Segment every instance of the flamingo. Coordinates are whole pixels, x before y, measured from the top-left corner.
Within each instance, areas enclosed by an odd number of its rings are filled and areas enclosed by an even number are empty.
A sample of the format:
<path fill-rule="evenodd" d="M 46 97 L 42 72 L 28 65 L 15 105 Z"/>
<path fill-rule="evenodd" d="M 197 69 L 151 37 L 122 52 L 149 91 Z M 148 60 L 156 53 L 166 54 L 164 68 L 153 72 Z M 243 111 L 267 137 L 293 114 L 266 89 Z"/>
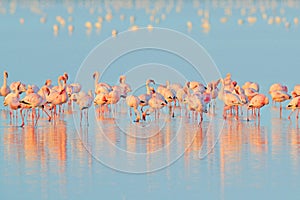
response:
<path fill-rule="evenodd" d="M 99 83 L 99 79 L 100 75 L 99 72 L 94 72 L 93 77 L 95 81 L 95 94 L 104 93 L 108 93 L 112 91 L 112 87 L 109 84 L 101 82 L 102 83 Z"/>
<path fill-rule="evenodd" d="M 154 93 L 153 93 L 151 98 L 149 99 L 148 103 L 150 107 L 145 110 L 142 114 L 142 117 L 145 122 L 146 118 L 146 114 L 147 116 L 149 111 L 151 114 L 154 110 L 155 112 L 155 118 L 159 118 L 159 110 L 168 104 L 167 103 L 167 102 L 161 98 L 158 94 L 157 92 L 156 94 L 154 90 L 153 91 Z"/>
<path fill-rule="evenodd" d="M 172 115 L 173 118 L 174 116 L 174 112 L 172 108 L 172 104 L 171 103 L 176 100 L 176 95 L 175 91 L 169 88 L 169 81 L 166 81 L 166 86 L 160 85 L 157 89 L 157 93 L 160 93 L 169 104 L 170 115 L 171 113 Z"/>
<path fill-rule="evenodd" d="M 36 119 L 35 126 L 36 126 L 40 116 L 39 111 L 37 118 L 36 115 L 35 109 L 37 108 L 41 108 L 44 113 L 48 116 L 48 120 L 49 122 L 51 121 L 51 117 L 44 108 L 44 106 L 47 102 L 46 98 L 50 93 L 49 87 L 45 86 L 41 88 L 41 90 L 37 93 L 30 93 L 25 96 L 20 102 L 22 106 L 21 105 L 20 113 L 22 118 L 22 122 L 21 127 L 23 127 L 25 123 L 24 122 L 24 117 L 22 113 L 23 109 L 27 108 L 28 109 L 32 109 L 33 116 L 33 120 Z"/>
<path fill-rule="evenodd" d="M 238 96 L 239 95 L 234 94 L 231 92 L 224 89 L 224 81 L 225 80 L 221 79 L 221 88 L 218 95 L 219 99 L 221 99 L 224 103 L 223 116 L 225 120 L 226 118 L 226 111 L 232 108 L 232 106 L 242 105 L 243 103 Z M 236 119 L 238 119 L 238 115 L 236 115 Z"/>
<path fill-rule="evenodd" d="M 3 84 L 0 90 L 0 96 L 6 97 L 10 92 L 10 90 L 7 84 L 7 81 L 8 75 L 7 71 L 4 71 L 3 74 Z"/>
<path fill-rule="evenodd" d="M 291 93 L 292 97 L 294 98 L 298 96 L 300 96 L 300 84 L 298 84 L 294 86 L 294 89 Z"/>
<path fill-rule="evenodd" d="M 92 90 L 89 90 L 87 95 L 85 92 L 83 92 L 72 94 L 71 99 L 78 104 L 79 107 L 81 112 L 80 117 L 80 125 L 82 122 L 82 113 L 85 109 L 86 110 L 87 124 L 88 126 L 88 110 L 91 106 L 93 102 L 94 98 L 92 92 Z"/>
<path fill-rule="evenodd" d="M 135 118 L 134 122 L 139 122 L 140 118 L 140 114 L 138 110 L 139 102 L 140 104 L 140 99 L 137 97 L 133 95 L 130 95 L 126 97 L 126 102 L 130 109 L 130 117 L 131 115 L 131 108 L 135 109 L 134 110 L 135 116 L 136 114 L 136 120 Z"/>
<path fill-rule="evenodd" d="M 99 107 L 99 114 L 100 116 L 100 112 L 103 110 L 101 110 L 101 106 L 105 105 L 107 102 L 108 101 L 106 97 L 106 94 L 102 93 L 98 93 L 100 94 L 97 94 L 94 100 L 94 105 L 98 105 Z"/>
<path fill-rule="evenodd" d="M 288 119 L 290 119 L 290 117 L 295 110 L 297 109 L 296 119 L 300 118 L 299 117 L 300 101 L 300 96 L 296 96 L 298 97 L 294 97 L 289 103 L 286 108 L 289 109 L 291 109 L 292 110 L 289 116 L 288 115 Z"/>
<path fill-rule="evenodd" d="M 19 94 L 21 94 L 26 91 L 26 85 L 24 84 L 19 81 L 15 82 L 12 82 L 10 85 L 10 89 L 11 91 L 15 91 L 18 90 L 19 92 Z"/>
<path fill-rule="evenodd" d="M 155 81 L 151 79 L 148 79 L 146 82 L 146 88 L 147 92 L 146 94 L 142 94 L 137 97 L 140 99 L 141 112 L 143 113 L 143 108 L 144 106 L 148 106 L 148 102 L 152 96 L 149 84 L 151 83 L 155 84 Z"/>
<path fill-rule="evenodd" d="M 66 78 L 63 76 L 59 76 L 58 79 L 58 90 L 54 90 L 53 87 L 51 91 L 50 90 L 50 94 L 47 98 L 47 103 L 51 103 L 54 108 L 54 114 L 57 115 L 56 111 L 56 107 L 57 105 L 61 106 L 63 104 L 67 102 L 68 98 L 68 96 L 66 90 Z"/>
<path fill-rule="evenodd" d="M 200 93 L 196 93 L 190 94 L 189 90 L 188 93 L 188 94 L 184 101 L 188 106 L 188 109 L 191 111 L 195 111 L 195 112 L 200 114 L 200 118 L 199 125 L 202 123 L 203 119 L 203 113 L 207 113 L 207 103 L 206 105 L 205 100 L 206 96 Z"/>
<path fill-rule="evenodd" d="M 52 89 L 53 85 L 52 84 L 52 80 L 48 79 L 46 80 L 44 85 L 45 85 L 50 89 Z"/>
<path fill-rule="evenodd" d="M 121 97 L 121 92 L 119 87 L 113 87 L 113 90 L 107 94 L 106 99 L 107 97 L 107 104 L 110 104 L 111 106 L 111 112 L 115 114 L 116 114 L 116 105 L 119 101 Z M 114 108 L 113 110 L 113 105 L 115 105 Z"/>
<path fill-rule="evenodd" d="M 20 94 L 19 88 L 21 83 L 20 82 L 16 89 L 14 90 L 7 95 L 5 96 L 3 104 L 5 106 L 9 106 L 10 110 L 10 119 L 12 119 L 13 111 L 13 110 L 17 110 L 17 109 L 21 108 L 21 106 L 19 102 L 20 97 L 19 93 Z"/>
<path fill-rule="evenodd" d="M 270 95 L 272 96 L 272 93 L 275 97 L 276 96 L 276 92 L 278 91 L 282 91 L 283 93 L 287 93 L 288 91 L 288 90 L 287 86 L 285 86 L 279 83 L 274 83 L 276 84 L 271 85 L 269 91 Z M 273 105 L 275 101 L 276 104 L 276 102 L 273 98 L 273 96 L 272 98 L 272 103 Z"/>
<path fill-rule="evenodd" d="M 280 119 L 282 116 L 282 102 L 283 102 L 291 98 L 292 97 L 288 94 L 287 93 L 285 90 L 275 90 L 277 91 L 273 91 L 272 90 L 271 95 L 273 102 L 279 102 L 280 104 Z"/>
<path fill-rule="evenodd" d="M 27 85 L 26 95 L 30 94 L 31 93 L 37 93 L 40 89 L 35 85 Z"/>
<path fill-rule="evenodd" d="M 211 83 L 208 83 L 206 92 L 210 94 L 211 98 L 212 102 L 211 100 L 210 107 L 211 107 L 215 110 L 216 103 L 216 99 L 218 96 L 219 91 L 218 86 L 218 85 L 220 81 L 220 78 L 219 80 L 210 82 Z"/>
<path fill-rule="evenodd" d="M 192 82 L 188 82 L 187 85 L 189 89 L 191 89 L 194 93 L 198 92 L 202 93 L 205 92 L 206 88 L 207 89 L 202 83 L 195 81 L 190 81 Z"/>
<path fill-rule="evenodd" d="M 269 102 L 269 101 L 267 97 L 263 94 L 259 94 L 255 96 L 250 100 L 248 107 L 249 110 L 251 108 L 258 109 L 258 116 L 260 119 L 260 109 L 264 106 L 270 103 Z M 248 115 L 247 117 L 247 121 L 249 121 Z"/>
<path fill-rule="evenodd" d="M 236 85 L 234 89 L 233 94 L 239 95 L 237 96 L 239 97 L 241 102 L 242 102 L 242 105 L 240 105 L 241 107 L 241 113 L 242 111 L 242 106 L 248 103 L 248 98 L 245 94 L 245 93 L 244 89 L 237 85 Z M 236 112 L 237 112 L 236 114 L 238 115 L 238 107 L 236 104 L 235 109 L 236 107 Z"/>

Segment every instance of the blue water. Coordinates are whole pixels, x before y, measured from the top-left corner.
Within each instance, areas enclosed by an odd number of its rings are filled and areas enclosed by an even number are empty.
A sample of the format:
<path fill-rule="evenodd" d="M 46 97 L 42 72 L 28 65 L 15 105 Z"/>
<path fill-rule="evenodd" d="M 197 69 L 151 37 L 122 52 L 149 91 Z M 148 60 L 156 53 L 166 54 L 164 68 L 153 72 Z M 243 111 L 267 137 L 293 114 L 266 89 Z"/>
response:
<path fill-rule="evenodd" d="M 101 120 L 95 118 L 93 109 L 90 110 L 89 127 L 85 122 L 79 127 L 79 113 L 76 109 L 73 114 L 66 113 L 58 120 L 49 124 L 43 116 L 36 127 L 32 127 L 30 119 L 24 128 L 19 128 L 20 119 L 10 122 L 9 114 L 1 104 L 0 133 L 0 196 L 6 199 L 80 199 L 84 198 L 127 199 L 181 199 L 185 198 L 220 199 L 252 199 L 259 198 L 286 199 L 297 198 L 299 194 L 300 138 L 298 122 L 292 116 L 292 122 L 286 118 L 290 111 L 283 110 L 283 117 L 279 119 L 279 110 L 270 104 L 262 110 L 261 122 L 252 121 L 246 122 L 244 114 L 239 121 L 230 118 L 225 123 L 220 136 L 218 131 L 207 132 L 210 122 L 214 120 L 214 128 L 220 128 L 223 123 L 221 116 L 222 103 L 218 101 L 217 116 L 206 115 L 203 125 L 198 127 L 197 122 L 180 116 L 177 110 L 175 119 L 167 119 L 163 124 L 148 128 L 149 133 L 156 133 L 158 127 L 163 127 L 158 133 L 147 139 L 135 139 L 123 134 L 118 127 L 124 127 L 130 133 L 141 134 L 126 114 L 118 113 L 116 122 L 109 117 Z M 144 28 L 149 24 L 159 27 L 173 29 L 187 35 L 203 46 L 217 66 L 223 76 L 228 72 L 241 84 L 246 81 L 255 81 L 260 83 L 262 93 L 266 94 L 270 85 L 275 82 L 286 84 L 291 91 L 294 85 L 299 83 L 298 75 L 300 59 L 299 25 L 293 24 L 293 17 L 299 17 L 299 6 L 297 2 L 293 6 L 277 1 L 274 9 L 266 6 L 267 15 L 285 17 L 291 24 L 291 28 L 286 28 L 283 23 L 270 25 L 261 17 L 260 8 L 261 2 L 249 3 L 258 10 L 250 16 L 257 16 L 257 22 L 251 25 L 246 22 L 242 25 L 237 24 L 238 19 L 247 19 L 248 14 L 241 16 L 240 11 L 241 7 L 220 1 L 216 5 L 208 2 L 200 3 L 200 7 L 196 8 L 194 3 L 184 2 L 180 13 L 176 13 L 177 0 L 170 13 L 166 12 L 166 2 L 156 15 L 155 19 L 160 17 L 163 12 L 167 17 L 158 24 L 149 21 L 150 15 L 137 5 L 146 5 L 145 2 L 115 11 L 116 1 L 108 4 L 113 13 L 112 22 L 103 22 L 101 31 L 97 33 L 94 27 L 88 36 L 84 25 L 86 21 L 95 22 L 99 16 L 105 17 L 107 9 L 102 2 L 87 3 L 77 2 L 70 3 L 74 10 L 72 14 L 67 13 L 67 3 L 37 4 L 47 16 L 47 21 L 44 25 L 38 21 L 42 15 L 31 12 L 30 8 L 34 3 L 18 3 L 14 15 L 9 12 L 11 2 L 5 2 L 0 5 L 6 9 L 6 13 L 0 15 L 1 36 L 0 41 L 0 68 L 9 72 L 9 82 L 20 80 L 26 83 L 42 85 L 46 79 L 52 79 L 54 85 L 58 75 L 68 71 L 71 82 L 75 80 L 76 73 L 86 57 L 95 46 L 111 36 L 112 30 L 125 31 L 130 27 L 129 16 L 134 15 L 136 19 L 135 24 Z M 166 52 L 148 50 L 129 54 L 112 63 L 111 75 L 105 79 L 112 84 L 117 83 L 118 72 L 117 67 L 133 66 L 150 63 L 174 66 L 184 72 L 188 64 L 180 58 Z M 150 168 L 172 159 L 175 154 L 183 152 L 182 156 L 166 167 L 149 173 L 133 174 L 114 169 L 109 163 L 120 168 L 130 167 Z M 201 17 L 196 14 L 199 8 L 210 10 L 210 32 L 205 33 L 201 27 Z M 183 124 L 180 137 L 175 139 L 174 146 L 168 148 L 162 158 L 155 157 L 153 153 L 174 139 L 179 129 L 177 124 Z M 147 158 L 141 163 L 135 154 L 125 158 L 109 144 L 131 152 L 146 153 Z M 66 20 L 66 26 L 60 28 L 57 37 L 53 33 L 52 27 L 58 14 Z M 219 18 L 224 17 L 224 6 L 232 7 L 232 15 L 225 24 L 221 23 Z M 203 159 L 199 159 L 198 155 L 203 145 L 209 150 L 213 145 L 213 151 Z M 75 26 L 74 32 L 69 36 L 67 27 L 70 23 Z M 186 22 L 191 20 L 193 27 L 189 33 Z M 195 74 L 186 72 L 186 78 L 193 79 Z M 249 12 L 252 6 L 240 3 Z M 96 9 L 93 15 L 88 12 L 91 6 Z M 119 14 L 125 14 L 125 21 L 120 21 Z M 21 16 L 25 21 L 23 25 L 18 22 Z M 73 22 L 68 22 L 68 16 L 73 16 Z M 170 74 L 159 74 L 168 79 Z M 279 11 L 285 9 L 284 15 Z M 93 83 L 90 76 L 89 84 Z M 154 7 L 152 0 L 150 6 Z M 134 82 L 128 78 L 129 83 Z M 215 141 L 220 141 L 214 146 Z"/>

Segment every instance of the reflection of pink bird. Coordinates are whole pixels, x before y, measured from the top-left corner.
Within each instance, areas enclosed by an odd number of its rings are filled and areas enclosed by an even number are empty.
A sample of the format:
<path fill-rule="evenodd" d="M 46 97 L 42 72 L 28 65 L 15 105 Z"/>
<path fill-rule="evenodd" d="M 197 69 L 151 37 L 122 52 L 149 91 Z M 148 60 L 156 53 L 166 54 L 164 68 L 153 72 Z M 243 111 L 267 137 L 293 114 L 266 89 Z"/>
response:
<path fill-rule="evenodd" d="M 255 96 L 250 100 L 248 107 L 249 110 L 251 108 L 258 109 L 258 117 L 260 117 L 260 108 L 268 104 L 269 102 L 268 98 L 264 95 L 263 94 L 259 94 Z M 249 119 L 247 116 L 247 120 L 249 121 Z"/>
<path fill-rule="evenodd" d="M 0 96 L 4 96 L 3 97 L 7 96 L 10 92 L 10 90 L 7 84 L 8 73 L 5 71 L 4 70 L 3 77 L 3 84 L 0 90 Z"/>

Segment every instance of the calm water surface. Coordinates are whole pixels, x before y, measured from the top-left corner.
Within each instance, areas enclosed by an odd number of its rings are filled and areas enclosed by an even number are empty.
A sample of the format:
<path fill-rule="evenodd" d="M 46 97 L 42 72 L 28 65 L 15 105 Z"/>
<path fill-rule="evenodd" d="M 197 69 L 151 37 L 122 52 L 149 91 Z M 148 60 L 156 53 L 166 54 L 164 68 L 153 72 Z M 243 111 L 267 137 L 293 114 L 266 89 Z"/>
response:
<path fill-rule="evenodd" d="M 221 118 L 221 102 L 218 102 L 216 114 L 206 116 L 201 127 L 192 119 L 181 117 L 177 109 L 174 120 L 167 117 L 160 123 L 147 129 L 149 134 L 154 133 L 152 137 L 141 139 L 125 135 L 119 126 L 136 136 L 146 134 L 136 131 L 137 127 L 131 121 L 125 111 L 117 113 L 118 119 L 114 120 L 108 116 L 102 119 L 95 118 L 92 109 L 89 118 L 89 127 L 85 122 L 79 127 L 79 115 L 77 107 L 73 113 L 67 112 L 54 122 L 48 123 L 43 116 L 37 127 L 33 127 L 30 120 L 24 128 L 19 128 L 20 119 L 11 120 L 8 111 L 1 106 L 0 131 L 0 196 L 6 199 L 80 199 L 84 198 L 123 199 L 181 199 L 185 198 L 218 199 L 295 199 L 299 196 L 300 176 L 300 131 L 298 123 L 295 119 L 287 120 L 288 111 L 284 110 L 282 119 L 279 118 L 279 110 L 271 105 L 263 109 L 260 124 L 253 119 L 246 123 L 245 114 L 238 121 L 230 118 L 224 122 Z M 244 5 L 247 15 L 241 15 L 242 6 L 231 6 L 233 12 L 227 23 L 221 23 L 219 18 L 224 17 L 224 10 L 227 6 L 220 1 L 217 6 L 212 3 L 201 4 L 185 3 L 180 12 L 175 11 L 177 3 L 160 23 L 149 22 L 150 15 L 140 8 L 134 6 L 116 11 L 112 8 L 114 16 L 111 22 L 104 22 L 100 33 L 94 29 L 88 34 L 83 24 L 88 20 L 95 22 L 99 16 L 105 17 L 106 13 L 105 6 L 92 5 L 97 8 L 93 14 L 89 12 L 91 5 L 76 2 L 69 4 L 32 4 L 41 9 L 42 13 L 36 12 L 29 3 L 18 4 L 14 13 L 10 13 L 12 1 L 2 3 L 0 19 L 1 31 L 0 66 L 9 72 L 9 82 L 20 80 L 29 83 L 40 85 L 48 78 L 55 80 L 57 76 L 65 71 L 69 72 L 71 81 L 75 79 L 76 72 L 82 62 L 92 48 L 111 35 L 112 28 L 120 31 L 127 30 L 130 25 L 129 16 L 134 15 L 138 26 L 146 26 L 151 23 L 155 26 L 174 29 L 188 35 L 204 46 L 223 74 L 231 72 L 234 79 L 241 83 L 250 80 L 260 82 L 262 93 L 266 94 L 271 83 L 279 81 L 288 85 L 290 90 L 298 81 L 300 43 L 299 36 L 299 27 L 293 23 L 294 17 L 299 17 L 299 6 L 274 1 L 264 12 L 269 16 L 279 16 L 292 23 L 289 29 L 283 23 L 270 25 L 261 16 L 261 4 Z M 167 167 L 150 173 L 134 174 L 121 172 L 105 165 L 111 163 L 120 167 L 137 167 L 149 169 L 159 164 L 153 156 L 154 152 L 171 143 L 175 144 L 166 149 L 162 162 L 170 160 L 179 152 L 180 158 Z M 69 35 L 66 27 L 61 27 L 57 36 L 53 34 L 52 27 L 58 14 L 67 19 L 72 15 L 73 21 L 66 24 L 73 24 L 75 28 L 73 34 Z M 200 22 L 202 17 L 197 14 L 199 9 L 210 10 L 211 30 L 207 33 L 203 32 Z M 126 160 L 111 144 L 126 151 L 146 154 L 146 159 L 140 162 L 135 155 L 128 156 Z M 141 58 L 123 60 L 124 65 L 157 62 L 158 57 L 154 56 L 148 60 Z M 248 15 L 258 17 L 255 24 L 237 25 L 238 18 L 246 20 Z M 166 64 L 177 65 L 178 61 L 166 56 Z M 188 20 L 194 23 L 190 33 L 185 25 Z M 44 25 L 38 21 L 47 12 L 47 21 Z M 199 150 L 203 153 L 210 152 L 204 159 L 199 159 Z M 66 12 L 69 5 L 75 9 L 73 13 Z M 122 13 L 127 17 L 123 22 L 118 18 Z M 21 17 L 26 21 L 22 26 L 19 21 Z M 254 14 L 249 14 L 253 7 L 257 10 Z M 156 16 L 167 12 L 162 9 Z M 142 122 L 139 126 L 148 124 Z M 180 137 L 175 136 L 180 131 Z"/>

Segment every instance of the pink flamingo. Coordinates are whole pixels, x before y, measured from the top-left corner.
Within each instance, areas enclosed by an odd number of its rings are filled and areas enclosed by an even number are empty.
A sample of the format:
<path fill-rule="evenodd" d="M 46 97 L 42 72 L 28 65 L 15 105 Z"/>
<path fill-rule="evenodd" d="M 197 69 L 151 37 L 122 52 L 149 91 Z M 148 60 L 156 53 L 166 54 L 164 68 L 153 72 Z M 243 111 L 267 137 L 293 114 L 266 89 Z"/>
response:
<path fill-rule="evenodd" d="M 300 101 L 300 96 L 296 96 L 298 97 L 294 97 L 289 103 L 286 108 L 289 109 L 293 110 L 292 111 L 288 117 L 289 120 L 290 118 L 290 117 L 295 110 L 297 109 L 296 119 L 300 118 L 299 117 Z"/>
<path fill-rule="evenodd" d="M 57 115 L 56 111 L 56 107 L 57 105 L 61 106 L 63 104 L 67 102 L 68 98 L 68 96 L 66 90 L 66 80 L 64 76 L 59 76 L 58 81 L 58 90 L 51 89 L 50 94 L 47 98 L 47 103 L 51 103 L 54 108 L 54 115 Z"/>
<path fill-rule="evenodd" d="M 240 99 L 238 95 L 234 94 L 231 92 L 224 89 L 224 81 L 225 80 L 221 79 L 221 88 L 218 95 L 219 99 L 220 99 L 224 102 L 223 115 L 223 116 L 225 120 L 227 116 L 226 111 L 231 109 L 234 105 L 235 106 L 243 105 L 243 103 Z M 238 119 L 238 115 L 236 115 L 236 119 Z"/>
<path fill-rule="evenodd" d="M 142 94 L 137 97 L 140 99 L 141 112 L 143 112 L 143 108 L 144 106 L 148 106 L 148 101 L 151 99 L 152 95 L 150 88 L 149 84 L 150 86 L 150 82 L 151 83 L 155 84 L 155 81 L 151 79 L 148 79 L 146 82 L 146 94 Z"/>
<path fill-rule="evenodd" d="M 268 104 L 269 104 L 269 100 L 268 99 L 265 95 L 261 94 L 259 94 L 255 96 L 250 100 L 248 107 L 249 110 L 251 108 L 258 109 L 258 116 L 260 119 L 260 109 L 264 106 Z M 247 117 L 247 121 L 249 121 L 248 115 Z"/>
<path fill-rule="evenodd" d="M 140 104 L 140 99 L 137 97 L 133 95 L 130 95 L 126 97 L 126 102 L 128 106 L 130 109 L 130 116 L 132 115 L 131 112 L 131 108 L 135 109 L 134 110 L 135 116 L 136 114 L 136 120 L 135 118 L 134 122 L 139 122 L 140 118 L 140 114 L 138 110 L 139 102 Z"/>
<path fill-rule="evenodd" d="M 44 85 L 38 93 L 30 93 L 23 98 L 20 102 L 22 106 L 21 110 L 20 108 L 20 113 L 22 118 L 22 122 L 21 127 L 23 127 L 25 123 L 24 122 L 24 117 L 22 113 L 23 109 L 27 108 L 28 109 L 32 108 L 33 118 L 33 122 L 34 124 L 34 119 L 36 119 L 35 123 L 35 127 L 36 126 L 40 116 L 39 112 L 38 111 L 38 116 L 36 116 L 35 108 L 41 108 L 44 113 L 48 116 L 48 120 L 49 122 L 51 121 L 51 117 L 46 111 L 44 108 L 45 104 L 47 103 L 46 96 L 50 94 L 50 89 L 45 86 Z"/>

